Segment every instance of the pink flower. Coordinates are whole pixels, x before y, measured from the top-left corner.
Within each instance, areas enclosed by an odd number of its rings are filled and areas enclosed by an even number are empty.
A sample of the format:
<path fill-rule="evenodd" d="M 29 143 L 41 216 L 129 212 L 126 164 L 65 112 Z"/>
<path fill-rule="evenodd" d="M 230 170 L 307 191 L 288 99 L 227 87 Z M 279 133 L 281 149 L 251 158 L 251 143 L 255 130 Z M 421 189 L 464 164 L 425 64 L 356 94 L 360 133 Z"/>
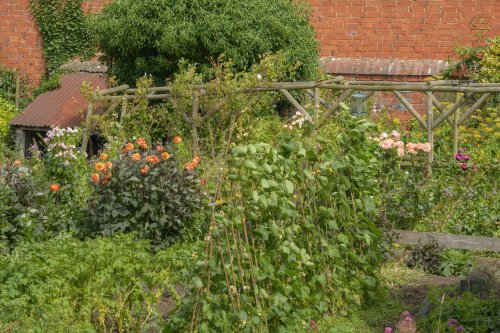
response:
<path fill-rule="evenodd" d="M 395 144 L 396 147 L 400 148 L 404 148 L 404 142 L 402 141 L 396 141 Z"/>
<path fill-rule="evenodd" d="M 405 311 L 402 312 L 402 315 L 405 317 L 409 317 L 410 316 L 410 312 L 405 310 Z"/>
<path fill-rule="evenodd" d="M 397 153 L 400 157 L 404 157 L 405 155 L 405 150 L 403 148 L 399 148 L 397 149 Z"/>
<path fill-rule="evenodd" d="M 390 132 L 392 133 L 391 134 L 395 140 L 399 140 L 401 136 L 399 132 L 400 131 L 394 130 Z"/>
<path fill-rule="evenodd" d="M 412 143 L 407 143 L 406 145 L 406 149 L 408 153 L 413 155 L 417 154 L 416 148 L 416 144 Z"/>
<path fill-rule="evenodd" d="M 386 132 L 382 132 L 380 135 L 380 138 L 383 139 L 390 137 L 389 136 Z"/>
<path fill-rule="evenodd" d="M 469 168 L 468 167 L 466 163 L 462 163 L 460 166 L 460 168 L 464 171 L 465 171 Z"/>
<path fill-rule="evenodd" d="M 432 144 L 428 142 L 427 142 L 423 144 L 422 150 L 427 153 L 431 152 L 432 148 Z"/>
<path fill-rule="evenodd" d="M 391 149 L 394 145 L 394 141 L 391 139 L 386 139 L 382 141 L 379 144 L 380 147 L 385 150 Z"/>
<path fill-rule="evenodd" d="M 384 333 L 393 333 L 393 329 L 390 327 L 386 327 L 384 331 Z"/>
<path fill-rule="evenodd" d="M 423 144 L 421 143 L 417 143 L 416 146 L 416 150 L 423 150 Z"/>

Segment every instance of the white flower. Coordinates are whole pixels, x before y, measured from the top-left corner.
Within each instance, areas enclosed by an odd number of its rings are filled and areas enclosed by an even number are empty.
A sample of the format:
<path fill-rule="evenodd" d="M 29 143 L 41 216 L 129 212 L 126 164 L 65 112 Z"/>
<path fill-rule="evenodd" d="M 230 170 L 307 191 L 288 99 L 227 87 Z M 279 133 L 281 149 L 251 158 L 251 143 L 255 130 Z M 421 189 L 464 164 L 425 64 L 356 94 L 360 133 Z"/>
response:
<path fill-rule="evenodd" d="M 262 78 L 263 78 L 261 74 L 259 74 L 261 73 L 257 74 L 257 78 L 258 80 L 262 80 Z"/>

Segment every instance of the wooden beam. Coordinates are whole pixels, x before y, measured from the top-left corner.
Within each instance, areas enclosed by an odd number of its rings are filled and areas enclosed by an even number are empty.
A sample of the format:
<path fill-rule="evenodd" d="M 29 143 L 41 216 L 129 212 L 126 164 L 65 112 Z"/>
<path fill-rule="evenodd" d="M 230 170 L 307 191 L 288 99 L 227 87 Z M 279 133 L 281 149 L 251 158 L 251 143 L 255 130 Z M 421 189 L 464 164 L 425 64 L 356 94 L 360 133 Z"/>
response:
<path fill-rule="evenodd" d="M 432 95 L 433 101 L 434 106 L 438 109 L 438 111 L 442 114 L 446 112 L 446 108 L 439 102 L 434 94 Z M 448 118 L 445 119 L 452 125 L 452 121 Z"/>
<path fill-rule="evenodd" d="M 82 132 L 82 134 L 81 153 L 86 154 L 86 151 L 90 134 L 90 129 L 89 131 L 90 123 L 90 119 L 92 115 L 93 111 L 93 103 L 91 100 L 88 105 L 85 122 L 85 127 Z"/>
<path fill-rule="evenodd" d="M 295 108 L 310 122 L 312 123 L 313 121 L 312 117 L 311 117 L 298 101 L 286 90 L 284 89 L 280 89 L 280 91 Z"/>
<path fill-rule="evenodd" d="M 427 97 L 427 143 L 428 141 L 431 145 L 431 149 L 427 154 L 427 175 L 429 178 L 432 174 L 432 165 L 434 158 L 434 138 L 432 126 L 433 122 L 433 111 L 432 92 L 429 91 L 426 93 Z"/>
<path fill-rule="evenodd" d="M 328 108 L 323 115 L 323 119 L 325 119 L 335 111 L 340 104 L 348 98 L 350 97 L 350 96 L 354 91 L 355 90 L 351 88 L 351 89 L 346 90 L 341 96 L 334 101 L 332 105 Z"/>
<path fill-rule="evenodd" d="M 424 120 L 421 116 L 414 108 L 404 96 L 398 91 L 394 91 L 394 93 L 399 100 L 408 110 L 418 121 L 424 129 L 427 129 L 427 125 Z"/>
<path fill-rule="evenodd" d="M 491 96 L 491 93 L 484 93 L 465 113 L 461 116 L 458 122 L 458 126 L 459 126 L 476 110 Z"/>
<path fill-rule="evenodd" d="M 114 93 L 123 91 L 129 88 L 129 86 L 125 84 L 126 85 L 122 85 L 112 88 L 110 88 L 99 91 L 99 95 L 102 95 Z"/>
<path fill-rule="evenodd" d="M 433 129 L 438 127 L 446 118 L 450 121 L 448 118 L 451 115 L 462 106 L 466 103 L 467 99 L 468 98 L 461 98 L 456 101 L 452 107 L 443 113 L 433 122 L 432 127 Z M 467 96 L 470 97 L 471 95 Z"/>
<path fill-rule="evenodd" d="M 393 230 L 396 234 L 395 240 L 399 243 L 411 245 L 424 244 L 434 239 L 438 244 L 445 248 L 461 249 L 468 250 L 487 251 L 500 252 L 500 238 L 495 237 L 473 236 L 457 235 L 441 233 L 405 231 L 399 230 Z"/>

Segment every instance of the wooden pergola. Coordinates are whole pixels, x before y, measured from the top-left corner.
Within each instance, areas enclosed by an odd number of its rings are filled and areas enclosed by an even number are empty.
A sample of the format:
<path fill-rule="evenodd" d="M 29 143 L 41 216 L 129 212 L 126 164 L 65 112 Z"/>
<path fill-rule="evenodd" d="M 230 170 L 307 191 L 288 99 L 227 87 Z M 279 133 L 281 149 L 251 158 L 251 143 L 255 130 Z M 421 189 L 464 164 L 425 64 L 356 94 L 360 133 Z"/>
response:
<path fill-rule="evenodd" d="M 320 127 L 328 117 L 336 113 L 340 105 L 356 92 L 365 92 L 365 100 L 376 92 L 391 92 L 411 114 L 418 122 L 427 134 L 427 141 L 434 145 L 434 132 L 445 120 L 453 126 L 453 156 L 458 152 L 458 127 L 489 99 L 493 94 L 500 94 L 500 83 L 479 83 L 471 81 L 449 80 L 442 80 L 419 82 L 371 81 L 349 81 L 340 76 L 328 80 L 308 82 L 281 82 L 258 86 L 243 90 L 235 91 L 234 94 L 243 93 L 250 94 L 262 92 L 280 92 L 303 117 L 315 126 Z M 207 92 L 207 85 L 193 85 L 192 90 L 192 114 L 183 114 L 184 120 L 192 127 L 194 146 L 197 147 L 199 128 L 205 120 L 219 111 L 215 109 L 204 112 L 199 97 Z M 137 100 L 137 88 L 130 88 L 127 84 L 100 91 L 94 97 L 101 100 L 105 99 L 113 101 L 111 109 L 116 107 L 121 102 Z M 168 86 L 147 88 L 146 98 L 151 101 L 166 100 L 172 100 L 172 87 Z M 426 120 L 401 92 L 419 92 L 425 95 L 426 101 Z M 290 91 L 302 91 L 317 108 L 321 104 L 326 110 L 322 113 L 318 113 L 314 116 L 308 113 L 305 106 L 290 93 Z M 457 93 L 455 103 L 450 107 L 445 107 L 438 99 L 434 93 Z M 323 90 L 342 92 L 335 100 L 328 102 L 321 98 Z M 434 157 L 433 150 L 427 156 L 427 165 L 430 173 Z M 93 110 L 93 104 L 89 103 L 86 119 L 88 123 Z M 87 134 L 83 139 L 82 149 L 86 149 L 88 138 Z M 126 110 L 125 106 L 122 110 L 122 118 Z"/>

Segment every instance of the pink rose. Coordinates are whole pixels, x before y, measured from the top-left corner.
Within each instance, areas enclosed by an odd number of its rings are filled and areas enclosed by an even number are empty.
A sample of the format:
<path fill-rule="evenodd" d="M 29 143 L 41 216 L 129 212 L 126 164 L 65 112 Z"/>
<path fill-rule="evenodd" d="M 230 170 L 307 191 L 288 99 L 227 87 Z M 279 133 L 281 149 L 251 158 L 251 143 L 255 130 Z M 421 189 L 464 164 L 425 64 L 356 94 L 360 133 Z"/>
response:
<path fill-rule="evenodd" d="M 401 136 L 402 135 L 398 132 L 400 131 L 394 130 L 390 132 L 392 133 L 391 134 L 395 140 L 399 140 Z"/>
<path fill-rule="evenodd" d="M 380 135 L 380 138 L 383 139 L 390 137 L 389 136 L 386 132 L 382 132 Z"/>
<path fill-rule="evenodd" d="M 416 146 L 416 150 L 423 150 L 423 144 L 421 143 L 417 143 Z"/>
<path fill-rule="evenodd" d="M 385 150 L 391 149 L 394 145 L 394 141 L 391 139 L 386 139 L 382 141 L 379 144 L 380 147 Z"/>
<path fill-rule="evenodd" d="M 396 147 L 400 148 L 404 148 L 404 142 L 402 141 L 396 141 L 395 144 Z"/>
<path fill-rule="evenodd" d="M 405 150 L 403 148 L 399 148 L 397 149 L 397 153 L 400 157 L 404 157 L 405 155 Z"/>
<path fill-rule="evenodd" d="M 428 142 L 427 142 L 423 144 L 422 150 L 427 153 L 431 152 L 432 148 L 432 144 Z"/>

